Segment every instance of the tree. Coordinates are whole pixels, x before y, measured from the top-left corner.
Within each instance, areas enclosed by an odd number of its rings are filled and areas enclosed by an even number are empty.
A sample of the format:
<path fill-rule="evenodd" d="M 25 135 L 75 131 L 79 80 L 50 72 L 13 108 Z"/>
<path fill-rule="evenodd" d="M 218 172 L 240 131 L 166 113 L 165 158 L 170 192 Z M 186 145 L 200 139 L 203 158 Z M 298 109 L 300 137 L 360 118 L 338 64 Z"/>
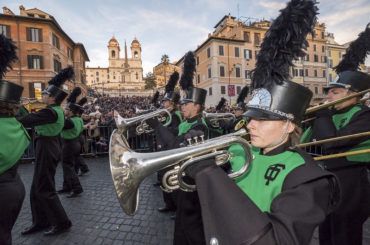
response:
<path fill-rule="evenodd" d="M 161 58 L 161 62 L 165 65 L 167 65 L 169 62 L 169 56 L 167 54 L 163 54 Z"/>
<path fill-rule="evenodd" d="M 145 82 L 145 89 L 152 89 L 156 87 L 156 79 L 153 73 L 152 72 L 148 72 L 146 75 Z"/>

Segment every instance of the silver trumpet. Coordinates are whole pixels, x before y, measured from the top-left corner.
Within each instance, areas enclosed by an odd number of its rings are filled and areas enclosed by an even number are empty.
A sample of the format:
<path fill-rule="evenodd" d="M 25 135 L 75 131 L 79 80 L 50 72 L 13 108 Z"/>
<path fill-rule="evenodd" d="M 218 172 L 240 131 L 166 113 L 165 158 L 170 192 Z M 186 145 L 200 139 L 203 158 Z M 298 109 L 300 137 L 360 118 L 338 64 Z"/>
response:
<path fill-rule="evenodd" d="M 229 122 L 234 122 L 235 120 L 235 115 L 232 113 L 208 113 L 204 111 L 203 112 L 203 116 L 209 121 L 210 121 L 212 127 L 217 128 L 219 128 L 219 121 L 223 120 Z"/>
<path fill-rule="evenodd" d="M 139 185 L 144 179 L 159 170 L 170 166 L 179 165 L 178 169 L 177 180 L 181 189 L 191 191 L 195 189 L 195 186 L 188 185 L 183 180 L 184 173 L 187 167 L 198 163 L 204 159 L 211 158 L 216 158 L 216 165 L 224 163 L 232 158 L 232 154 L 224 149 L 235 143 L 241 144 L 244 149 L 246 156 L 246 161 L 243 167 L 239 171 L 229 174 L 229 177 L 234 178 L 242 175 L 248 168 L 251 157 L 249 145 L 247 141 L 241 137 L 246 134 L 245 128 L 238 132 L 207 140 L 202 143 L 198 143 L 184 147 L 161 152 L 147 153 L 141 153 L 133 152 L 129 147 L 128 143 L 119 130 L 114 130 L 111 136 L 110 143 L 109 158 L 112 177 L 118 199 L 121 207 L 126 214 L 133 215 L 137 212 L 139 199 Z"/>
<path fill-rule="evenodd" d="M 150 128 L 148 124 L 145 121 L 151 118 L 153 118 L 157 117 L 160 122 L 163 122 L 168 118 L 161 115 L 165 112 L 167 114 L 169 119 L 167 123 L 163 124 L 163 126 L 167 126 L 171 124 L 172 120 L 172 116 L 170 112 L 168 110 L 164 109 L 159 109 L 154 111 L 141 115 L 131 118 L 122 118 L 117 111 L 114 111 L 114 115 L 117 127 L 121 132 L 126 132 L 128 127 L 135 124 L 140 122 L 140 124 L 136 127 L 136 131 L 138 135 L 145 133 L 150 133 L 154 131 L 154 130 Z"/>

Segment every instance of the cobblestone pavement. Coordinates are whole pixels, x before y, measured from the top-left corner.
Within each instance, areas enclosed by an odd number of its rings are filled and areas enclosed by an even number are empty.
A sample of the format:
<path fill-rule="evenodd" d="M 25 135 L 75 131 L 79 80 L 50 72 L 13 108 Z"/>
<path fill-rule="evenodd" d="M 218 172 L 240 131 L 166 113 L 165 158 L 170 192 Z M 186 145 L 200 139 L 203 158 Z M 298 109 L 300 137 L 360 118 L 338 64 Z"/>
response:
<path fill-rule="evenodd" d="M 158 212 L 157 208 L 163 206 L 161 191 L 158 187 L 153 186 L 155 179 L 154 175 L 149 177 L 144 180 L 140 187 L 140 198 L 138 211 L 135 216 L 129 216 L 123 213 L 117 200 L 110 173 L 108 156 L 98 158 L 88 158 L 84 160 L 89 164 L 90 171 L 87 175 L 79 178 L 84 189 L 84 191 L 80 197 L 70 199 L 60 194 L 61 201 L 73 225 L 70 231 L 56 236 L 47 237 L 43 236 L 42 232 L 25 236 L 20 235 L 21 230 L 29 226 L 32 219 L 30 207 L 29 194 L 33 173 L 34 164 L 21 164 L 19 167 L 19 173 L 25 185 L 26 191 L 26 195 L 21 212 L 14 227 L 12 232 L 14 245 L 69 245 L 80 244 L 99 245 L 122 244 L 126 245 L 139 244 L 168 245 L 172 244 L 174 225 L 174 221 L 170 219 L 170 214 L 163 214 Z M 366 224 L 364 230 L 364 245 L 370 245 L 370 218 Z M 62 185 L 62 171 L 61 166 L 58 166 L 56 177 L 56 184 L 58 190 Z M 310 245 L 319 245 L 316 231 Z"/>

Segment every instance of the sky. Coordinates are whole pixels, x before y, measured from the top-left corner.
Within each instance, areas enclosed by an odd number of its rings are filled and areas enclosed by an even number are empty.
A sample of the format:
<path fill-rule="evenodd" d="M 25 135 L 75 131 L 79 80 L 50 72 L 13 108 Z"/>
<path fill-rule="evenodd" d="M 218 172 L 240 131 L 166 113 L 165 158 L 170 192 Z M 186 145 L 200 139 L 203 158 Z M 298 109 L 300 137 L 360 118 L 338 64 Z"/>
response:
<path fill-rule="evenodd" d="M 212 33 L 216 24 L 228 13 L 242 20 L 252 20 L 259 19 L 272 20 L 278 16 L 280 10 L 286 6 L 286 0 L 266 0 L 262 1 L 242 0 L 132 0 L 62 0 L 12 0 L 6 1 L 0 0 L 1 7 L 5 6 L 12 10 L 15 14 L 19 15 L 19 6 L 22 5 L 27 9 L 37 8 L 52 15 L 73 41 L 82 43 L 87 51 L 90 60 L 86 66 L 93 67 L 108 67 L 108 51 L 107 46 L 110 39 L 114 36 L 120 44 L 121 50 L 120 57 L 124 58 L 124 42 L 127 41 L 129 58 L 131 54 L 129 47 L 135 36 L 142 46 L 142 58 L 144 73 L 152 72 L 153 67 L 159 64 L 163 54 L 167 54 L 171 62 L 178 61 L 188 50 L 194 50 L 207 39 L 208 33 Z M 358 34 L 363 31 L 370 20 L 370 0 L 321 0 L 318 6 L 320 13 L 318 17 L 320 23 L 325 23 L 328 32 L 334 33 L 335 39 L 340 45 L 356 39 Z M 370 67 L 370 58 L 368 54 L 366 65 Z"/>

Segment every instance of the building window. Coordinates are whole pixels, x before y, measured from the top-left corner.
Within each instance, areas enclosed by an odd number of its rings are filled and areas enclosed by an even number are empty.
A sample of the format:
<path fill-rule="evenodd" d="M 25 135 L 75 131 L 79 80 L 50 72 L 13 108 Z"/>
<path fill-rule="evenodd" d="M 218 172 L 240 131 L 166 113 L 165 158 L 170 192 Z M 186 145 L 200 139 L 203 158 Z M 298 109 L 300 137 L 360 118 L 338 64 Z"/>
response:
<path fill-rule="evenodd" d="M 211 78 L 212 74 L 211 72 L 211 68 L 209 66 L 208 71 L 208 78 Z"/>
<path fill-rule="evenodd" d="M 251 79 L 250 75 L 251 73 L 251 71 L 249 70 L 245 70 L 245 78 L 247 79 Z"/>
<path fill-rule="evenodd" d="M 210 87 L 209 90 L 209 96 L 213 95 L 212 94 L 212 87 Z"/>
<path fill-rule="evenodd" d="M 240 77 L 240 67 L 236 67 L 235 70 L 236 77 Z"/>
<path fill-rule="evenodd" d="M 325 39 L 325 33 L 323 32 L 321 32 L 321 38 L 324 39 Z"/>
<path fill-rule="evenodd" d="M 36 28 L 26 27 L 26 37 L 27 41 L 38 42 L 42 42 L 42 29 Z"/>
<path fill-rule="evenodd" d="M 297 77 L 298 75 L 298 69 L 293 69 L 293 77 Z"/>
<path fill-rule="evenodd" d="M 197 77 L 197 83 L 200 83 L 200 74 L 198 74 Z"/>
<path fill-rule="evenodd" d="M 139 78 L 137 71 L 136 74 L 136 80 L 140 79 Z"/>
<path fill-rule="evenodd" d="M 237 86 L 237 94 L 239 95 L 241 91 L 241 87 L 239 86 Z"/>
<path fill-rule="evenodd" d="M 225 77 L 225 67 L 224 66 L 220 66 L 220 77 Z"/>
<path fill-rule="evenodd" d="M 255 56 L 257 60 L 257 57 L 260 51 L 259 50 L 255 50 Z"/>
<path fill-rule="evenodd" d="M 221 94 L 223 94 L 223 96 L 226 92 L 225 86 L 221 86 Z"/>
<path fill-rule="evenodd" d="M 314 88 L 316 96 L 318 93 L 318 87 L 316 86 Z"/>
<path fill-rule="evenodd" d="M 323 76 L 325 79 L 326 75 L 326 70 L 323 70 Z"/>
<path fill-rule="evenodd" d="M 56 72 L 60 72 L 61 70 L 61 62 L 55 59 L 54 60 L 54 71 Z"/>
<path fill-rule="evenodd" d="M 302 77 L 304 76 L 303 71 L 303 69 L 299 69 L 299 76 Z"/>
<path fill-rule="evenodd" d="M 321 61 L 322 63 L 326 63 L 327 61 L 327 57 L 325 56 L 321 56 Z"/>
<path fill-rule="evenodd" d="M 99 72 L 97 70 L 96 75 L 97 76 L 99 76 Z"/>
<path fill-rule="evenodd" d="M 199 65 L 199 56 L 197 56 L 196 60 L 196 64 Z"/>
<path fill-rule="evenodd" d="M 59 49 L 60 49 L 60 47 L 59 38 L 54 34 L 52 34 L 52 40 L 53 46 L 54 46 Z"/>
<path fill-rule="evenodd" d="M 329 73 L 329 82 L 332 82 L 332 74 Z"/>
<path fill-rule="evenodd" d="M 224 56 L 224 48 L 221 44 L 219 47 L 219 56 Z"/>
<path fill-rule="evenodd" d="M 134 57 L 135 59 L 139 58 L 139 54 L 136 50 L 134 53 Z"/>
<path fill-rule="evenodd" d="M 309 61 L 309 54 L 306 54 L 304 57 L 304 61 Z"/>
<path fill-rule="evenodd" d="M 318 62 L 318 55 L 315 54 L 314 57 L 314 62 Z"/>
<path fill-rule="evenodd" d="M 115 58 L 115 51 L 113 49 L 111 53 L 112 58 Z"/>
<path fill-rule="evenodd" d="M 328 50 L 328 57 L 331 57 L 331 50 Z"/>
<path fill-rule="evenodd" d="M 333 67 L 333 62 L 330 58 L 328 61 L 328 65 L 330 69 L 331 68 Z"/>
<path fill-rule="evenodd" d="M 210 58 L 211 54 L 211 52 L 210 48 L 207 48 L 207 58 Z"/>
<path fill-rule="evenodd" d="M 252 50 L 246 49 L 244 49 L 244 58 L 247 59 L 252 59 Z"/>
<path fill-rule="evenodd" d="M 235 57 L 239 57 L 239 47 L 235 47 L 234 51 L 235 53 Z"/>
<path fill-rule="evenodd" d="M 325 46 L 322 46 L 322 51 L 324 54 L 325 50 Z"/>
<path fill-rule="evenodd" d="M 342 57 L 342 53 L 340 51 L 339 53 L 339 59 L 343 58 Z"/>
<path fill-rule="evenodd" d="M 305 76 L 308 77 L 308 69 L 305 69 Z"/>
<path fill-rule="evenodd" d="M 316 44 L 314 44 L 313 47 L 313 51 L 316 51 Z"/>
<path fill-rule="evenodd" d="M 72 49 L 68 48 L 67 49 L 67 53 L 69 58 L 73 60 L 73 53 Z"/>
<path fill-rule="evenodd" d="M 243 33 L 244 41 L 249 42 L 250 42 L 250 33 L 249 32 L 245 32 Z"/>
<path fill-rule="evenodd" d="M 34 55 L 27 55 L 28 63 L 28 69 L 43 69 L 43 58 L 42 56 Z"/>
<path fill-rule="evenodd" d="M 0 25 L 0 34 L 4 35 L 5 37 L 10 38 L 10 26 L 8 25 Z"/>
<path fill-rule="evenodd" d="M 255 33 L 254 36 L 254 44 L 256 45 L 260 45 L 261 42 L 260 33 Z"/>
<path fill-rule="evenodd" d="M 318 73 L 316 69 L 314 71 L 314 77 L 317 77 Z"/>

